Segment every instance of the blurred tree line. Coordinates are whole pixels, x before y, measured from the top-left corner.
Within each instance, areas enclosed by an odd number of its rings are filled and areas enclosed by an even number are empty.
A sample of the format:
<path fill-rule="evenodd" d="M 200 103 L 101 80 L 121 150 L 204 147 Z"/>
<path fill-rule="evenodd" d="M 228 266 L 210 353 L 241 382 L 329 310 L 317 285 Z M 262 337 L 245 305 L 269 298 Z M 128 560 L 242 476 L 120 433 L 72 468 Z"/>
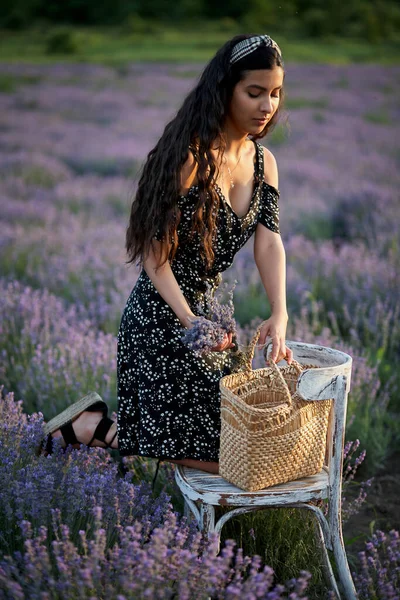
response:
<path fill-rule="evenodd" d="M 8 29 L 23 29 L 29 27 L 39 21 L 61 24 L 91 25 L 102 26 L 129 25 L 133 32 L 143 32 L 151 22 L 176 24 L 199 20 L 219 20 L 223 26 L 234 28 L 236 24 L 241 30 L 255 32 L 270 30 L 288 34 L 303 35 L 314 37 L 339 36 L 355 38 L 363 38 L 371 42 L 377 42 L 387 39 L 398 39 L 400 27 L 400 6 L 398 0 L 279 0 L 226 0 L 220 3 L 213 0 L 101 0 L 28 0 L 2 0 L 0 11 L 0 27 Z"/>

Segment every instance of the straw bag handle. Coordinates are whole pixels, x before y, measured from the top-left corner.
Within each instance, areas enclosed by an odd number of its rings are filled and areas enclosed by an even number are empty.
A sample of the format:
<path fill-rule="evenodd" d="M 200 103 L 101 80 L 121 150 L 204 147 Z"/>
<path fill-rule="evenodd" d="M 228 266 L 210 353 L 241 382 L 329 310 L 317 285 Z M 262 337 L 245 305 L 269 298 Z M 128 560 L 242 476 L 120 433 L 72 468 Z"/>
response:
<path fill-rule="evenodd" d="M 284 388 L 287 398 L 288 403 L 291 407 L 292 403 L 292 397 L 287 383 L 283 376 L 282 372 L 274 361 L 269 357 L 268 362 L 269 366 L 272 368 L 275 374 L 280 380 Z M 261 324 L 257 329 L 249 345 L 249 351 L 247 355 L 247 360 L 245 366 L 247 371 L 252 371 L 252 362 L 254 355 L 255 347 L 258 341 L 260 334 Z M 291 365 L 293 365 L 299 374 L 302 373 L 303 369 L 302 365 L 293 359 Z"/>
<path fill-rule="evenodd" d="M 261 329 L 262 325 L 259 326 L 254 334 L 252 339 L 248 347 L 247 358 L 245 365 L 245 370 L 250 371 L 252 370 L 252 362 L 254 355 L 255 348 L 259 339 Z M 298 372 L 298 374 L 301 374 L 303 370 L 303 366 L 295 360 L 293 358 L 291 365 L 293 365 Z M 273 342 L 271 341 L 267 344 L 266 349 Z M 274 361 L 267 360 L 269 363 Z"/>
<path fill-rule="evenodd" d="M 295 368 L 299 375 L 303 372 L 304 368 L 299 362 L 292 358 L 292 361 L 290 366 L 292 366 Z M 265 347 L 264 351 L 264 355 L 266 358 L 267 350 L 269 345 L 273 343 L 272 342 L 271 340 Z M 269 359 L 268 362 L 270 363 Z"/>

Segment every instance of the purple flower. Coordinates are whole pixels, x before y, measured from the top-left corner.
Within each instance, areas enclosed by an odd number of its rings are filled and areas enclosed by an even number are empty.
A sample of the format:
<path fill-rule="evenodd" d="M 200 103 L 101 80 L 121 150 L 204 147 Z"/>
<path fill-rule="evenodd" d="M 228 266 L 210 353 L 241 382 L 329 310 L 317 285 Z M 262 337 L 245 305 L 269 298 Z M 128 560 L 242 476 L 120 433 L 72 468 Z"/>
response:
<path fill-rule="evenodd" d="M 365 543 L 365 550 L 358 553 L 359 564 L 359 568 L 357 572 L 353 572 L 353 578 L 360 600 L 387 600 L 391 599 L 396 600 L 399 598 L 398 593 L 400 589 L 400 537 L 398 531 L 392 530 L 387 534 L 378 529 L 372 536 L 370 540 Z"/>
<path fill-rule="evenodd" d="M 185 329 L 182 338 L 183 343 L 193 351 L 196 355 L 201 356 L 209 352 L 214 347 L 222 342 L 226 334 L 230 333 L 236 335 L 237 330 L 237 326 L 233 316 L 234 309 L 233 300 L 233 294 L 234 286 L 227 292 L 226 285 L 214 291 L 210 284 L 207 284 L 207 290 L 204 296 L 204 304 L 198 303 L 197 310 L 200 316 L 192 320 L 194 326 L 189 329 Z M 222 304 L 221 300 L 224 293 L 228 293 L 228 303 Z"/>
<path fill-rule="evenodd" d="M 6 556 L 0 562 L 0 587 L 7 594 L 17 593 L 14 597 L 44 598 L 43 594 L 49 593 L 51 598 L 62 596 L 68 600 L 78 597 L 112 597 L 120 600 L 133 596 L 139 599 L 152 598 L 169 600 L 173 597 L 204 600 L 211 595 L 226 600 L 250 600 L 261 598 L 280 600 L 284 598 L 305 599 L 304 593 L 311 575 L 303 570 L 298 579 L 292 579 L 285 585 L 274 585 L 274 572 L 269 566 L 261 567 L 261 557 L 244 557 L 241 549 L 235 550 L 235 544 L 231 539 L 226 542 L 219 556 L 215 555 L 216 539 L 215 534 L 208 540 L 199 532 L 193 537 L 188 527 L 171 512 L 167 516 L 163 524 L 148 533 L 144 524 L 138 521 L 130 526 L 117 526 L 113 543 L 107 545 L 104 534 L 106 525 L 102 525 L 102 509 L 93 507 L 95 518 L 91 532 L 81 532 L 81 537 L 86 537 L 82 553 L 74 542 L 71 528 L 62 523 L 59 510 L 52 510 L 53 528 L 56 538 L 51 542 L 47 527 L 42 527 L 38 535 L 34 538 L 27 522 L 24 527 L 24 552 Z"/>

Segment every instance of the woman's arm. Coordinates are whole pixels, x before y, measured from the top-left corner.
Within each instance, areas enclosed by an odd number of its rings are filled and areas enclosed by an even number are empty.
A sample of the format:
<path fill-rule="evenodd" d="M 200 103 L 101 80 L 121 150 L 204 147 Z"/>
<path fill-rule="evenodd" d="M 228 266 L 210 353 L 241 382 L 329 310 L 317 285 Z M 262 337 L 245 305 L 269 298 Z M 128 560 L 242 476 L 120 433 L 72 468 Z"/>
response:
<path fill-rule="evenodd" d="M 256 229 L 254 247 L 254 257 L 262 282 L 267 294 L 271 309 L 271 315 L 288 318 L 286 303 L 286 255 L 282 240 L 280 235 L 271 231 L 261 224 L 258 224 Z"/>
<path fill-rule="evenodd" d="M 160 266 L 162 246 L 161 242 L 153 239 L 153 247 L 146 258 L 143 261 L 143 267 L 156 289 L 174 312 L 184 327 L 191 328 L 190 318 L 191 319 L 196 317 L 190 308 L 184 296 L 172 271 L 170 264 L 168 260 L 164 265 Z M 186 194 L 195 178 L 197 170 L 197 166 L 192 153 L 188 151 L 187 159 L 181 170 L 180 177 L 181 188 L 180 193 Z"/>
<path fill-rule="evenodd" d="M 271 357 L 276 363 L 285 357 L 290 365 L 292 358 L 292 351 L 286 347 L 285 341 L 288 316 L 286 302 L 286 255 L 280 234 L 269 229 L 260 222 L 256 227 L 254 246 L 254 259 L 270 304 L 271 312 L 271 317 L 264 322 L 260 331 L 259 344 L 263 346 L 268 335 L 272 340 L 272 348 Z M 275 158 L 270 151 L 264 148 L 264 177 L 266 181 L 278 189 L 278 171 Z"/>
<path fill-rule="evenodd" d="M 190 319 L 196 318 L 181 290 L 172 270 L 168 260 L 164 265 L 160 266 L 160 258 L 161 242 L 154 240 L 153 242 L 155 250 L 151 250 L 146 258 L 143 262 L 143 267 L 158 292 L 171 308 L 177 316 L 183 326 L 190 329 L 194 326 Z M 224 340 L 212 349 L 212 351 L 222 351 L 234 346 L 231 333 L 225 335 Z"/>
<path fill-rule="evenodd" d="M 271 307 L 271 316 L 262 325 L 259 338 L 259 344 L 264 345 L 268 335 L 272 340 L 271 359 L 277 362 L 285 358 L 290 365 L 293 357 L 292 351 L 286 347 L 286 332 L 288 317 L 286 305 L 286 257 L 284 247 L 280 235 L 269 230 L 263 224 L 257 224 L 254 248 L 254 258 Z"/>
<path fill-rule="evenodd" d="M 154 250 L 151 250 L 146 258 L 143 262 L 143 267 L 152 282 L 154 286 L 161 296 L 174 312 L 184 327 L 190 328 L 191 324 L 189 319 L 196 317 L 190 308 L 184 296 L 172 271 L 169 260 L 163 266 L 158 266 L 160 261 L 161 243 L 153 239 Z"/>
<path fill-rule="evenodd" d="M 182 325 L 187 328 L 193 327 L 192 319 L 196 318 L 181 290 L 168 260 L 160 267 L 161 257 L 162 243 L 154 239 L 153 242 L 153 247 L 143 261 L 143 267 L 153 284 L 155 288 L 177 316 Z M 192 184 L 196 172 L 193 156 L 190 151 L 187 160 L 181 172 L 181 190 L 184 194 Z M 223 342 L 212 350 L 216 351 L 224 350 L 232 345 L 232 337 L 230 333 Z"/>
<path fill-rule="evenodd" d="M 175 313 L 184 327 L 191 328 L 190 318 L 191 319 L 196 317 L 190 308 L 182 292 L 172 271 L 170 264 L 168 260 L 164 265 L 160 266 L 162 246 L 161 242 L 153 239 L 153 247 L 146 258 L 143 261 L 143 267 L 156 289 Z M 197 166 L 192 153 L 188 150 L 188 156 L 181 170 L 180 177 L 181 188 L 180 193 L 186 194 L 195 178 L 197 170 Z"/>
<path fill-rule="evenodd" d="M 258 224 L 255 233 L 254 253 L 255 261 L 270 303 L 272 315 L 278 315 L 288 318 L 286 307 L 286 258 L 284 248 L 280 234 L 273 232 L 262 224 Z M 278 190 L 278 169 L 275 157 L 269 149 L 263 147 L 264 157 L 264 180 L 273 186 Z"/>

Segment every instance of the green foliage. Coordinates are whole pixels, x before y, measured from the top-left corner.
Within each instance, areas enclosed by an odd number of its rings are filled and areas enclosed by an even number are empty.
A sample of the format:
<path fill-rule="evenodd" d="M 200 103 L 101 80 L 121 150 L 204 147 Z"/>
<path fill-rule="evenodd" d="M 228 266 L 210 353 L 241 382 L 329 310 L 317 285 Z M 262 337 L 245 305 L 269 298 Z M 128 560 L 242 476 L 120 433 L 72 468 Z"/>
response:
<path fill-rule="evenodd" d="M 390 115 L 386 112 L 385 111 L 382 111 L 378 112 L 368 112 L 363 115 L 364 120 L 377 124 L 386 125 L 390 125 L 391 123 L 391 119 Z"/>
<path fill-rule="evenodd" d="M 37 76 L 29 75 L 21 76 L 17 76 L 13 74 L 4 73 L 0 73 L 0 93 L 14 93 L 20 85 L 30 85 L 38 83 L 41 81 L 41 77 Z"/>
<path fill-rule="evenodd" d="M 245 14 L 247 8 L 246 4 L 241 1 L 243 0 L 231 0 L 228 2 L 224 2 L 216 3 L 215 0 L 200 0 L 203 7 L 203 13 L 206 18 L 213 19 L 221 19 L 228 18 L 237 19 L 241 17 Z"/>
<path fill-rule="evenodd" d="M 321 38 L 332 35 L 337 35 L 352 38 L 363 38 L 372 43 L 376 43 L 386 39 L 395 39 L 399 32 L 400 26 L 400 10 L 397 3 L 383 0 L 372 3 L 367 0 L 349 0 L 345 3 L 339 3 L 334 0 L 323 1 L 319 0 L 314 0 L 302 3 L 304 8 L 299 12 L 302 16 L 302 27 L 306 35 Z"/>
<path fill-rule="evenodd" d="M 36 187 L 47 188 L 49 189 L 54 187 L 58 181 L 59 177 L 55 175 L 49 170 L 42 167 L 32 165 L 32 166 L 25 169 L 23 173 L 21 173 L 21 178 L 27 185 L 31 185 Z"/>
<path fill-rule="evenodd" d="M 63 159 L 67 166 L 73 170 L 78 175 L 84 175 L 89 173 L 93 173 L 105 177 L 121 175 L 129 177 L 135 177 L 140 167 L 139 161 L 108 158 L 93 158 L 78 156 L 68 156 Z"/>
<path fill-rule="evenodd" d="M 235 314 L 235 318 L 242 327 L 248 324 L 254 319 L 254 315 L 256 315 L 263 320 L 269 318 L 270 312 L 268 305 L 265 299 L 265 294 L 263 294 L 261 282 L 260 284 L 250 284 L 244 292 L 234 292 Z"/>
<path fill-rule="evenodd" d="M 327 20 L 325 11 L 321 8 L 310 8 L 305 14 L 303 20 L 303 26 L 307 34 L 313 37 L 320 37 L 331 33 L 331 27 Z"/>
<path fill-rule="evenodd" d="M 0 27 L 4 27 L 11 30 L 20 30 L 28 27 L 37 9 L 41 2 L 41 0 L 2 0 L 0 15 Z"/>
<path fill-rule="evenodd" d="M 219 20 L 219 26 L 220 30 L 227 33 L 231 33 L 233 35 L 236 31 L 238 27 L 238 25 L 236 21 L 231 17 L 224 17 Z"/>
<path fill-rule="evenodd" d="M 248 10 L 243 14 L 242 23 L 246 31 L 258 33 L 266 31 L 291 31 L 294 21 L 296 13 L 296 4 L 295 0 L 289 0 L 278 4 L 272 0 L 250 0 L 248 4 Z"/>
<path fill-rule="evenodd" d="M 286 125 L 282 123 L 278 123 L 268 134 L 268 145 L 275 146 L 273 147 L 279 146 L 286 142 L 290 134 L 290 130 Z"/>
<path fill-rule="evenodd" d="M 79 54 L 46 54 L 46 38 L 54 31 L 59 31 L 58 27 L 31 24 L 30 29 L 23 32 L 1 31 L 1 62 L 34 63 L 46 64 L 63 61 L 99 63 L 115 68 L 123 74 L 131 62 L 153 61 L 178 64 L 194 62 L 204 64 L 230 36 L 243 31 L 243 26 L 232 21 L 210 21 L 165 23 L 145 20 L 145 27 L 154 33 L 144 33 L 132 32 L 127 22 L 117 27 L 98 28 L 80 27 L 74 26 L 69 28 L 79 42 Z M 288 35 L 280 33 L 278 39 L 285 52 L 286 62 L 330 64 L 349 64 L 354 62 L 388 64 L 397 64 L 399 59 L 399 42 L 383 40 L 380 44 L 373 45 L 365 40 L 349 40 L 342 37 L 329 40 L 313 38 L 306 39 L 298 34 Z M 19 98 L 26 108 L 30 98 Z M 228 32 L 225 27 L 229 25 L 234 28 Z"/>
<path fill-rule="evenodd" d="M 297 222 L 294 227 L 295 233 L 300 233 L 312 241 L 323 240 L 327 240 L 332 238 L 334 233 L 332 222 L 325 213 L 317 213 L 315 212 L 299 213 Z"/>
<path fill-rule="evenodd" d="M 134 0 L 104 0 L 101 2 L 94 0 L 63 0 L 63 2 L 46 2 L 43 0 L 37 0 L 38 6 L 37 11 L 37 15 L 52 22 L 61 23 L 69 23 L 113 25 L 123 22 L 127 15 L 137 10 L 138 3 Z"/>
<path fill-rule="evenodd" d="M 33 164 L 26 166 L 19 165 L 9 166 L 8 173 L 20 178 L 26 185 L 31 186 L 50 189 L 54 187 L 58 182 L 63 180 L 65 178 L 62 174 L 53 172 L 50 168 Z M 1 183 L 1 176 L 0 181 Z"/>
<path fill-rule="evenodd" d="M 313 120 L 317 123 L 324 123 L 328 120 L 327 119 L 322 113 L 317 112 L 313 114 Z"/>
<path fill-rule="evenodd" d="M 351 439 L 359 437 L 363 442 L 363 444 L 367 449 L 368 458 L 364 467 L 364 472 L 366 476 L 373 476 L 378 470 L 383 468 L 392 448 L 396 446 L 394 438 L 394 432 L 398 424 L 398 419 L 378 406 L 374 405 L 373 400 L 366 389 L 364 396 L 355 400 L 349 395 L 348 413 L 355 416 L 354 421 L 346 428 L 346 438 Z"/>
<path fill-rule="evenodd" d="M 80 44 L 76 34 L 71 30 L 66 28 L 62 28 L 55 31 L 49 34 L 46 41 L 46 52 L 49 54 L 77 54 L 80 49 Z"/>
<path fill-rule="evenodd" d="M 270 0 L 250 0 L 246 3 L 234 0 L 224 3 L 216 3 L 212 0 L 181 0 L 171 3 L 160 0 L 104 0 L 100 3 L 94 0 L 65 0 L 61 2 L 46 2 L 42 0 L 5 0 L 2 4 L 2 12 L 0 16 L 0 27 L 16 30 L 29 27 L 36 21 L 81 25 L 121 26 L 126 30 L 136 34 L 154 33 L 153 26 L 159 28 L 161 24 L 172 23 L 181 25 L 206 19 L 212 19 L 221 31 L 231 32 L 235 30 L 259 33 L 263 32 L 302 36 L 327 40 L 335 36 L 352 39 L 363 39 L 373 44 L 388 40 L 399 40 L 400 22 L 400 8 L 396 0 L 378 0 L 372 3 L 368 0 L 349 0 L 345 3 L 339 3 L 335 0 L 288 0 L 279 4 Z"/>
<path fill-rule="evenodd" d="M 354 37 L 362 37 L 373 43 L 381 41 L 385 39 L 393 39 L 399 34 L 400 24 L 400 8 L 398 4 L 387 1 L 380 1 L 372 3 L 359 1 L 357 2 L 353 1 L 350 6 L 354 6 L 352 18 L 349 24 L 347 33 Z"/>
<path fill-rule="evenodd" d="M 140 34 L 144 35 L 149 34 L 154 34 L 158 33 L 162 30 L 162 26 L 157 22 L 144 19 L 143 17 L 136 13 L 128 16 L 123 25 L 123 31 L 129 34 L 134 34 L 132 35 Z"/>
<path fill-rule="evenodd" d="M 342 89 L 348 89 L 350 84 L 349 80 L 346 76 L 342 75 L 337 81 L 332 84 L 332 87 Z"/>
<path fill-rule="evenodd" d="M 11 76 L 13 75 L 4 74 L 0 74 L 0 93 L 14 93 L 16 89 L 16 84 L 15 77 Z"/>
<path fill-rule="evenodd" d="M 329 100 L 325 98 L 313 99 L 297 97 L 293 97 L 285 100 L 285 104 L 286 108 L 290 109 L 309 108 L 317 108 L 322 109 L 326 108 L 329 104 Z"/>
<path fill-rule="evenodd" d="M 152 0 L 140 1 L 137 2 L 137 11 L 140 16 L 149 19 L 154 19 L 166 21 L 172 21 L 196 18 L 201 16 L 203 12 L 203 7 L 202 0 L 181 0 L 178 2 L 166 2 L 163 0 Z"/>
<path fill-rule="evenodd" d="M 263 564 L 271 566 L 274 570 L 277 580 L 284 580 L 290 577 L 295 577 L 301 568 L 312 573 L 312 577 L 308 597 L 312 600 L 324 598 L 326 590 L 326 584 L 321 567 L 321 556 L 319 547 L 315 543 L 315 526 L 312 516 L 307 511 L 290 508 L 282 508 L 276 509 L 270 508 L 265 510 L 249 513 L 228 521 L 221 532 L 221 545 L 228 539 L 235 539 L 244 552 L 251 555 L 256 554 L 262 556 Z M 217 517 L 228 511 L 223 508 L 217 507 Z"/>

